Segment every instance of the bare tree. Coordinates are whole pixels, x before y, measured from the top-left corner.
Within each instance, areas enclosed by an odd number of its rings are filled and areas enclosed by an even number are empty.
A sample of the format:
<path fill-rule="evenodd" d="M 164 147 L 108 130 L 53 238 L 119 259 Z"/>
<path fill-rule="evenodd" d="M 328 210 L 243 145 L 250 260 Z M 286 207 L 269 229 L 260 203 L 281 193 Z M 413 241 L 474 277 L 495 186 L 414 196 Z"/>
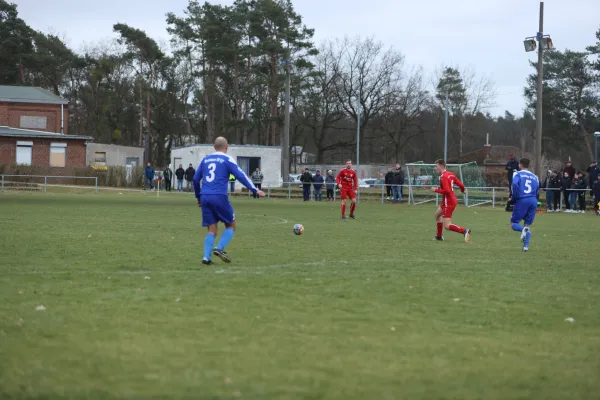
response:
<path fill-rule="evenodd" d="M 429 93 L 425 89 L 423 81 L 423 71 L 421 67 L 414 68 L 394 93 L 394 95 L 389 97 L 381 119 L 381 131 L 385 133 L 386 139 L 393 148 L 395 159 L 400 159 L 400 153 L 410 140 L 422 133 L 421 124 L 421 117 L 429 104 Z"/>
<path fill-rule="evenodd" d="M 392 48 L 385 50 L 382 43 L 370 38 L 363 39 L 357 37 L 352 40 L 346 38 L 341 41 L 336 41 L 333 52 L 335 59 L 339 60 L 335 65 L 334 74 L 338 76 L 336 88 L 336 95 L 344 112 L 356 122 L 360 113 L 361 140 L 365 134 L 365 128 L 374 117 L 380 115 L 387 106 L 392 103 L 402 77 L 402 70 L 404 62 L 403 54 Z M 360 105 L 360 110 L 357 106 L 357 100 Z"/>

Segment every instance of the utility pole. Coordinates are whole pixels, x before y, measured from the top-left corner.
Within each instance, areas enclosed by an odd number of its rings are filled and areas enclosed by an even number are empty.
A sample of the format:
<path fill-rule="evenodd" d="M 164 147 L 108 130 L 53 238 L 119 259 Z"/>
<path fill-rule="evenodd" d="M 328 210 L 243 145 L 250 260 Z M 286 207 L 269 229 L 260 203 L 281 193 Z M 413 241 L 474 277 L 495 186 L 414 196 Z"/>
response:
<path fill-rule="evenodd" d="M 286 77 L 285 94 L 285 105 L 284 128 L 283 136 L 281 142 L 281 161 L 282 163 L 281 168 L 284 187 L 287 187 L 289 179 L 289 168 L 290 164 L 289 159 L 289 144 L 290 122 L 290 59 L 284 61 Z"/>
<path fill-rule="evenodd" d="M 544 46 L 542 45 L 543 35 L 543 25 L 544 1 L 540 2 L 539 17 L 539 29 L 537 36 L 539 45 L 538 54 L 537 77 L 537 93 L 536 116 L 535 152 L 535 172 L 538 177 L 542 178 L 542 167 L 541 163 L 542 147 L 542 110 L 543 102 L 542 104 L 543 96 L 543 54 Z"/>
<path fill-rule="evenodd" d="M 447 162 L 447 152 L 448 132 L 448 126 L 449 100 L 449 96 L 447 92 L 446 94 L 445 101 L 444 105 L 445 113 L 444 121 L 445 119 L 444 138 L 444 162 Z"/>
<path fill-rule="evenodd" d="M 361 115 L 360 102 L 360 96 L 358 96 L 356 101 L 357 117 L 357 143 L 356 156 L 357 158 L 356 163 L 356 167 L 358 178 L 359 180 L 360 178 L 360 174 L 359 170 L 360 164 L 360 119 Z M 360 202 L 360 192 L 359 188 L 355 188 L 357 189 L 357 202 Z"/>

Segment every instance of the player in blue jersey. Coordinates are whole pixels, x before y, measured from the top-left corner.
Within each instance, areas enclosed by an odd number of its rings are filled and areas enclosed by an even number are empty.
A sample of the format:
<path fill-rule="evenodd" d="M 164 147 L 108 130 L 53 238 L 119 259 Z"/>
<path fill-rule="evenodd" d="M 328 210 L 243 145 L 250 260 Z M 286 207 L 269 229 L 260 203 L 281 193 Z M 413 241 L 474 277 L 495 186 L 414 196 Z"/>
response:
<path fill-rule="evenodd" d="M 530 226 L 533 224 L 537 209 L 539 190 L 539 182 L 538 177 L 529 170 L 530 161 L 524 157 L 519 163 L 520 171 L 514 173 L 512 183 L 512 200 L 514 203 L 514 207 L 511 219 L 511 226 L 514 231 L 521 233 L 521 240 L 523 243 L 523 251 L 528 252 L 531 235 Z M 519 224 L 523 220 L 524 226 Z"/>
<path fill-rule="evenodd" d="M 256 188 L 248 177 L 239 167 L 232 157 L 226 154 L 228 149 L 227 140 L 223 137 L 218 137 L 213 144 L 216 152 L 206 157 L 200 162 L 193 179 L 194 191 L 199 204 L 202 208 L 202 227 L 208 227 L 208 232 L 204 244 L 204 253 L 202 264 L 212 266 L 211 255 L 217 256 L 227 263 L 232 262 L 225 249 L 233 238 L 235 229 L 235 215 L 227 194 L 230 174 L 234 175 L 236 179 L 249 189 L 254 194 L 264 198 L 265 193 Z M 223 222 L 226 228 L 217 246 L 213 248 L 216 237 L 219 222 Z"/>

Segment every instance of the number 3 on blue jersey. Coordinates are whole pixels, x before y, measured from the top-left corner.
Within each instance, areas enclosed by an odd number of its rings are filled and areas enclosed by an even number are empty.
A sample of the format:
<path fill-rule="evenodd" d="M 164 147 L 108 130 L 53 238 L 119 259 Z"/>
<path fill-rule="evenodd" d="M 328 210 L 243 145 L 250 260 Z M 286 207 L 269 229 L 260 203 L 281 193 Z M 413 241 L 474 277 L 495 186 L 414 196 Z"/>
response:
<path fill-rule="evenodd" d="M 525 186 L 525 191 L 524 189 L 523 193 L 528 194 L 532 192 L 532 188 L 531 185 L 532 181 L 528 179 L 529 180 L 526 180 L 524 184 Z"/>
<path fill-rule="evenodd" d="M 207 183 L 208 182 L 212 182 L 215 178 L 216 163 L 210 163 L 208 166 L 209 174 L 206 178 Z"/>

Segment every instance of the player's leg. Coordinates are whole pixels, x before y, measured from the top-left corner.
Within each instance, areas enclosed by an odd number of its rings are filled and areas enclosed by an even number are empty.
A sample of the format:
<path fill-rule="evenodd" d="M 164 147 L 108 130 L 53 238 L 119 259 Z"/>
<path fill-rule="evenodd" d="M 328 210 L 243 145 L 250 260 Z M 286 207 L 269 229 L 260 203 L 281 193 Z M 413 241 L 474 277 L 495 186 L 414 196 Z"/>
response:
<path fill-rule="evenodd" d="M 218 225 L 218 217 L 215 211 L 213 199 L 214 196 L 208 196 L 206 195 L 201 197 L 202 215 L 202 226 L 209 228 L 204 242 L 204 250 L 202 263 L 206 265 L 212 265 L 211 256 L 214 243 L 217 235 Z"/>
<path fill-rule="evenodd" d="M 464 235 L 465 239 L 465 242 L 469 242 L 471 233 L 470 229 L 464 228 L 452 223 L 452 216 L 456 206 L 452 205 L 447 205 L 449 206 L 444 207 L 442 216 L 444 229 L 448 230 Z"/>
<path fill-rule="evenodd" d="M 348 194 L 346 189 L 342 188 L 340 191 L 341 203 L 341 213 L 342 219 L 345 219 L 346 207 L 347 194 Z"/>
<path fill-rule="evenodd" d="M 527 213 L 527 206 L 521 201 L 517 201 L 514 205 L 513 210 L 510 221 L 512 230 L 521 234 L 520 238 L 523 243 L 525 241 L 528 229 L 527 230 L 525 226 L 521 225 L 521 222 L 525 217 Z"/>
<path fill-rule="evenodd" d="M 443 235 L 442 237 L 443 229 L 443 225 L 442 216 L 443 212 L 442 207 L 437 207 L 439 208 L 435 211 L 434 216 L 436 223 L 437 229 L 435 239 L 438 240 L 443 241 Z"/>
<path fill-rule="evenodd" d="M 218 217 L 220 221 L 224 223 L 226 227 L 217 245 L 213 250 L 213 254 L 217 256 L 227 263 L 231 262 L 231 259 L 225 251 L 225 249 L 234 237 L 235 229 L 235 216 L 234 211 L 227 197 L 224 197 L 221 202 L 218 208 Z"/>
<path fill-rule="evenodd" d="M 535 200 L 530 202 L 528 206 L 527 211 L 524 217 L 524 225 L 523 232 L 522 236 L 524 236 L 522 240 L 524 244 L 523 247 L 523 251 L 527 252 L 529 248 L 531 237 L 531 232 L 530 227 L 533 223 L 536 215 L 537 207 L 537 200 Z"/>
<path fill-rule="evenodd" d="M 351 201 L 350 210 L 350 217 L 351 219 L 355 219 L 355 217 L 354 213 L 356 208 L 357 200 L 356 194 L 355 194 L 353 190 L 350 190 L 350 193 L 349 193 Z"/>

